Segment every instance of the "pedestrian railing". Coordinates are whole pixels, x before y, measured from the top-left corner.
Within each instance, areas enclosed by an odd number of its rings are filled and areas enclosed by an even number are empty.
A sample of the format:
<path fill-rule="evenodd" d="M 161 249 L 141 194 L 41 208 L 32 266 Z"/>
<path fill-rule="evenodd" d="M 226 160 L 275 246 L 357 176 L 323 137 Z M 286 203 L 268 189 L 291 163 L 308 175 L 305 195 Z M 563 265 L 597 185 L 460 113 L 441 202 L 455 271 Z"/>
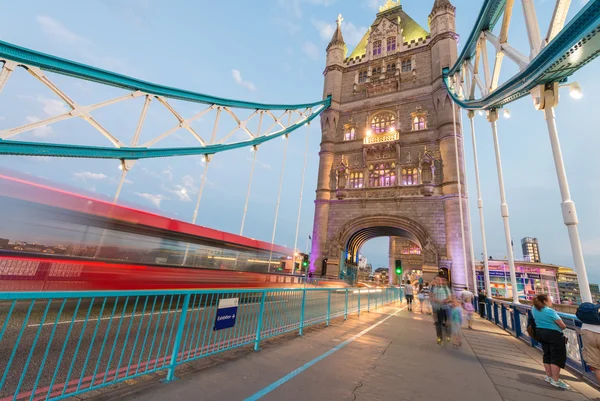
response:
<path fill-rule="evenodd" d="M 304 328 L 321 323 L 329 324 L 332 319 L 347 318 L 348 314 L 371 310 L 401 300 L 401 290 L 397 288 L 376 289 L 329 288 L 295 288 L 291 289 L 257 289 L 178 291 L 96 292 L 70 292 L 0 293 L 0 400 L 58 400 L 163 370 L 167 381 L 174 380 L 178 365 L 241 346 L 252 346 L 258 351 L 262 340 L 295 330 L 302 334 Z"/>
<path fill-rule="evenodd" d="M 531 313 L 531 306 L 492 299 L 488 299 L 487 304 L 486 313 L 487 319 L 532 346 L 541 349 L 541 345 L 529 336 L 527 330 L 528 318 Z M 563 332 L 565 336 L 568 340 L 567 345 L 567 365 L 574 369 L 587 379 L 595 383 L 595 377 L 584 361 L 582 353 L 583 345 L 580 333 L 582 323 L 577 318 L 575 315 L 557 312 L 567 327 Z"/>

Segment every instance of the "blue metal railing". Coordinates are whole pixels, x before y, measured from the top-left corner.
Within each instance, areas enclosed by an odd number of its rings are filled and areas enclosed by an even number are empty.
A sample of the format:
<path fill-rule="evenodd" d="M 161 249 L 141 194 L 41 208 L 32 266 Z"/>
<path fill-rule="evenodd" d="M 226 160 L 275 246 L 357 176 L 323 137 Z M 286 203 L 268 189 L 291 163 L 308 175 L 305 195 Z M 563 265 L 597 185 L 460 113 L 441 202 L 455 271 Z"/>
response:
<path fill-rule="evenodd" d="M 401 289 L 298 288 L 294 289 L 262 289 L 175 291 L 101 292 L 72 292 L 0 293 L 0 372 L 0 400 L 58 400 L 156 372 L 165 372 L 167 381 L 174 379 L 177 367 L 182 364 L 241 346 L 251 346 L 258 351 L 262 340 L 295 330 L 302 334 L 303 328 L 320 323 L 329 324 L 333 318 L 347 318 L 348 314 L 374 309 L 401 300 Z M 236 323 L 228 327 L 219 326 L 223 320 Z"/>
<path fill-rule="evenodd" d="M 531 313 L 531 305 L 515 304 L 499 300 L 489 299 L 487 301 L 486 315 L 487 319 L 533 347 L 541 349 L 541 345 L 529 336 L 527 332 L 527 328 L 528 318 Z M 567 326 L 563 333 L 568 338 L 567 347 L 567 365 L 575 370 L 585 378 L 595 383 L 595 377 L 586 364 L 583 358 L 582 353 L 583 345 L 580 333 L 582 324 L 575 315 L 559 312 L 557 312 Z"/>

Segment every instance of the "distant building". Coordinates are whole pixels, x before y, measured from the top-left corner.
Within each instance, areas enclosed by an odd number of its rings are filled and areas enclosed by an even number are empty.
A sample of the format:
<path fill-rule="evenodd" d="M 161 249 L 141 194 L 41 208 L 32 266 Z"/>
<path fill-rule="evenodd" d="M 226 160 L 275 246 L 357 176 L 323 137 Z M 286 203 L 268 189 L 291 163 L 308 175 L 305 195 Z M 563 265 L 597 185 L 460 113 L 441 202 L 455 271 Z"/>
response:
<path fill-rule="evenodd" d="M 541 263 L 541 259 L 540 256 L 538 239 L 531 237 L 524 237 L 521 241 L 524 260 L 535 263 Z"/>
<path fill-rule="evenodd" d="M 577 274 L 570 268 L 560 267 L 558 271 L 558 285 L 561 303 L 573 303 L 577 304 L 581 303 L 581 299 L 580 290 L 577 278 Z M 600 290 L 598 284 L 589 283 L 593 302 L 598 302 L 600 299 Z"/>
<path fill-rule="evenodd" d="M 0 249 L 8 248 L 9 243 L 9 239 L 0 238 Z"/>

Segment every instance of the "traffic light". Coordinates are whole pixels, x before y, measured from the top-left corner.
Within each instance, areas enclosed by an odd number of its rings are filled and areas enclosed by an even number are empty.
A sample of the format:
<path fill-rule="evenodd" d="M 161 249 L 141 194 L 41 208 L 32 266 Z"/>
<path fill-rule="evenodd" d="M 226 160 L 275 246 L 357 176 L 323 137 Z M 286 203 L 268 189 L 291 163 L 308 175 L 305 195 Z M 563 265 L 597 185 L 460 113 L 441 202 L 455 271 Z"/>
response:
<path fill-rule="evenodd" d="M 302 266 L 303 268 L 307 268 L 309 265 L 309 255 L 305 254 L 303 254 Z"/>
<path fill-rule="evenodd" d="M 401 275 L 402 273 L 402 261 L 400 260 L 395 260 L 395 271 L 397 275 Z"/>

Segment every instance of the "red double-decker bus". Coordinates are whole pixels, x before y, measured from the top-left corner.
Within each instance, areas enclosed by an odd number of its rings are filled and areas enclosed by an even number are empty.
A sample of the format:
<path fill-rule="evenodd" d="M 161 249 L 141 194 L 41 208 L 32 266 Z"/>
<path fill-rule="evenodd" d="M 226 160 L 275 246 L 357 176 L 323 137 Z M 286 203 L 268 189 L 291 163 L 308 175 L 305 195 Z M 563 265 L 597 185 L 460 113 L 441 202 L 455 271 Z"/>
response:
<path fill-rule="evenodd" d="M 293 250 L 245 237 L 191 224 L 128 207 L 118 205 L 7 175 L 0 175 L 0 291 L 117 290 L 293 286 L 301 283 L 302 276 L 283 273 L 292 269 Z"/>

